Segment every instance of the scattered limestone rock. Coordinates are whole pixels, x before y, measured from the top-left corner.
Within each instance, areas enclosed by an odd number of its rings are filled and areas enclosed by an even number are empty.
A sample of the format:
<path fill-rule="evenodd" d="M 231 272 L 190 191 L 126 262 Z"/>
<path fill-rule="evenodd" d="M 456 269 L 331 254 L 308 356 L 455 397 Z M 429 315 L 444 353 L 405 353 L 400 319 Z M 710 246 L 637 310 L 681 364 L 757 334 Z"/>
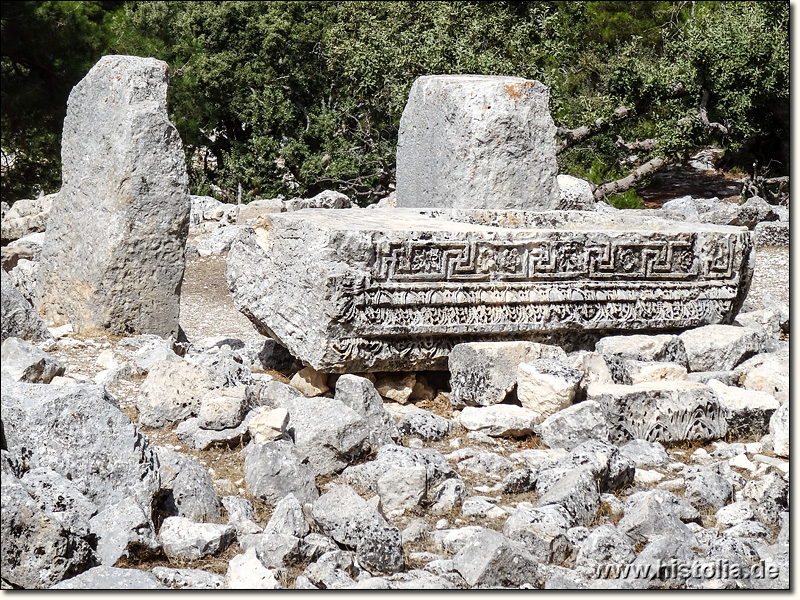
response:
<path fill-rule="evenodd" d="M 101 565 L 90 569 L 76 576 L 54 585 L 49 589 L 62 590 L 131 590 L 135 589 L 150 590 L 157 590 L 166 589 L 164 585 L 151 573 L 135 569 L 119 568 L 105 565 Z"/>
<path fill-rule="evenodd" d="M 539 420 L 539 414 L 519 406 L 502 404 L 496 404 L 491 406 L 479 407 L 466 407 L 461 410 L 458 420 L 461 425 L 468 430 L 481 432 L 494 437 L 523 437 L 532 433 L 536 424 Z"/>
<path fill-rule="evenodd" d="M 417 507 L 427 494 L 427 472 L 424 466 L 402 467 L 394 466 L 377 479 L 377 491 L 380 498 L 381 509 L 385 515 L 396 511 L 400 512 Z"/>
<path fill-rule="evenodd" d="M 208 523 L 195 523 L 183 517 L 168 517 L 162 524 L 159 534 L 159 539 L 165 553 L 172 558 L 195 560 L 206 556 L 218 554 L 223 551 L 235 540 L 236 532 L 234 526 Z"/>
<path fill-rule="evenodd" d="M 228 388 L 219 388 L 205 394 L 200 402 L 198 413 L 199 426 L 204 429 L 222 430 L 234 428 L 240 425 L 245 416 L 255 403 L 252 387 L 242 385 Z"/>
<path fill-rule="evenodd" d="M 399 432 L 397 426 L 389 413 L 385 409 L 382 398 L 372 382 L 367 378 L 347 374 L 339 377 L 336 383 L 334 400 L 340 401 L 360 415 L 366 420 L 369 430 L 369 442 L 372 447 L 376 448 L 399 439 Z"/>
<path fill-rule="evenodd" d="M 317 475 L 329 475 L 340 471 L 369 448 L 369 430 L 366 420 L 342 402 L 335 399 L 323 397 L 307 398 L 286 398 L 281 405 L 289 412 L 288 434 L 294 439 L 296 451 Z"/>
<path fill-rule="evenodd" d="M 784 403 L 789 399 L 789 386 L 790 382 L 789 373 L 789 352 L 776 352 L 774 353 L 760 354 L 740 364 L 734 371 L 738 384 L 745 389 L 765 392 L 773 395 L 779 402 Z"/>
<path fill-rule="evenodd" d="M 15 337 L 10 337 L 3 342 L 0 352 L 2 359 L 2 375 L 16 381 L 48 384 L 55 377 L 64 374 L 65 366 L 58 360 L 25 340 Z"/>
<path fill-rule="evenodd" d="M 16 337 L 38 343 L 52 339 L 52 336 L 42 320 L 25 297 L 8 281 L 5 273 L 3 273 L 0 299 L 2 331 L 0 343 L 11 337 Z"/>
<path fill-rule="evenodd" d="M 517 377 L 517 395 L 522 407 L 539 414 L 541 419 L 545 419 L 558 411 L 571 405 L 583 376 L 582 372 L 559 361 L 548 359 L 541 359 L 533 361 L 521 363 L 518 368 Z"/>
<path fill-rule="evenodd" d="M 313 367 L 307 366 L 295 374 L 291 379 L 290 384 L 307 396 L 310 397 L 322 395 L 330 389 L 326 384 L 327 374 L 316 371 Z"/>
<path fill-rule="evenodd" d="M 284 408 L 271 409 L 268 407 L 259 407 L 254 410 L 255 414 L 248 424 L 248 432 L 251 438 L 255 443 L 260 444 L 280 439 L 285 436 L 289 421 L 289 412 Z"/>
<path fill-rule="evenodd" d="M 535 427 L 535 431 L 545 445 L 551 448 L 561 448 L 570 450 L 585 441 L 593 439 L 606 440 L 610 438 L 609 426 L 601 403 L 593 400 L 586 400 L 557 412 Z"/>
<path fill-rule="evenodd" d="M 414 409 L 402 417 L 398 424 L 398 428 L 401 434 L 407 436 L 416 436 L 425 440 L 432 441 L 439 441 L 445 438 L 451 430 L 451 422 L 447 419 L 421 409 Z"/>
<path fill-rule="evenodd" d="M 24 458 L 29 468 L 48 467 L 70 480 L 80 492 L 101 510 L 131 496 L 148 515 L 159 484 L 158 463 L 153 449 L 131 421 L 112 403 L 102 387 L 93 385 L 59 386 L 36 384 L 15 384 L 4 379 L 2 383 L 2 404 L 3 434 L 8 450 Z"/>
<path fill-rule="evenodd" d="M 714 391 L 721 405 L 726 411 L 726 416 L 728 431 L 735 439 L 756 439 L 762 437 L 768 430 L 771 415 L 781 406 L 778 400 L 768 393 L 727 386 L 713 379 L 708 382 L 708 387 Z"/>
<path fill-rule="evenodd" d="M 220 514 L 220 502 L 214 489 L 210 475 L 204 466 L 182 453 L 157 445 L 155 449 L 159 459 L 159 468 L 161 483 L 161 491 L 159 495 L 159 507 L 167 515 L 184 517 L 196 522 L 217 521 Z"/>
<path fill-rule="evenodd" d="M 286 439 L 262 444 L 250 443 L 244 451 L 245 460 L 244 465 L 245 479 L 249 488 L 255 496 L 273 505 L 290 493 L 294 494 L 302 503 L 311 502 L 319 496 L 312 469 L 304 462 L 292 443 Z"/>
<path fill-rule="evenodd" d="M 139 424 L 151 427 L 163 427 L 168 424 L 182 421 L 190 417 L 196 416 L 200 408 L 202 397 L 213 388 L 203 370 L 195 366 L 182 361 L 166 362 L 152 364 L 147 377 L 141 386 L 136 402 L 136 406 L 139 412 Z"/>
<path fill-rule="evenodd" d="M 789 458 L 789 445 L 790 441 L 789 428 L 789 402 L 785 402 L 775 411 L 770 419 L 769 426 L 769 432 L 772 437 L 773 451 L 776 455 Z"/>
<path fill-rule="evenodd" d="M 257 556 L 255 548 L 250 548 L 245 553 L 236 555 L 229 563 L 225 578 L 226 589 L 243 589 L 247 590 L 260 589 L 270 590 L 285 589 L 281 582 L 282 569 L 268 568 L 263 565 Z"/>
<path fill-rule="evenodd" d="M 412 373 L 400 374 L 386 373 L 388 374 L 382 374 L 376 378 L 375 387 L 379 394 L 386 399 L 403 404 L 407 403 L 413 391 L 416 381 L 416 375 Z"/>
<path fill-rule="evenodd" d="M 455 345 L 449 356 L 448 363 L 451 376 L 451 387 L 450 400 L 453 406 L 486 406 L 501 403 L 517 384 L 518 367 L 522 363 L 544 358 L 562 359 L 567 356 L 560 347 L 530 342 L 475 342 Z"/>
<path fill-rule="evenodd" d="M 521 544 L 508 539 L 501 533 L 488 529 L 483 529 L 462 547 L 453 558 L 453 565 L 470 587 L 476 588 L 495 587 L 511 587 L 518 588 L 524 584 L 533 587 L 537 583 L 538 567 L 539 561 Z"/>
<path fill-rule="evenodd" d="M 685 347 L 688 359 L 688 366 L 691 371 L 699 371 L 732 370 L 738 365 L 758 352 L 763 342 L 761 333 L 750 328 L 727 325 L 709 325 L 687 331 L 679 336 Z"/>

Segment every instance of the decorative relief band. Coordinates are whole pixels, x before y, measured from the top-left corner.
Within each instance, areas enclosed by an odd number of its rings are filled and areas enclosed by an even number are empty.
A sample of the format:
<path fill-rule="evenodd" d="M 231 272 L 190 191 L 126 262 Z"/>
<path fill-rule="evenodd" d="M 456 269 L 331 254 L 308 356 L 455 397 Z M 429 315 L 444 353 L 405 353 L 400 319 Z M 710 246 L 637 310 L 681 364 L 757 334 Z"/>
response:
<path fill-rule="evenodd" d="M 379 246 L 373 281 L 491 281 L 622 280 L 674 280 L 729 279 L 734 275 L 737 235 L 727 235 L 722 242 L 717 238 L 711 251 L 703 254 L 712 258 L 700 262 L 695 251 L 696 234 L 674 234 L 665 240 L 616 241 L 593 242 L 573 233 L 568 240 L 533 240 L 529 242 L 451 241 L 413 240 L 398 242 L 385 242 Z"/>

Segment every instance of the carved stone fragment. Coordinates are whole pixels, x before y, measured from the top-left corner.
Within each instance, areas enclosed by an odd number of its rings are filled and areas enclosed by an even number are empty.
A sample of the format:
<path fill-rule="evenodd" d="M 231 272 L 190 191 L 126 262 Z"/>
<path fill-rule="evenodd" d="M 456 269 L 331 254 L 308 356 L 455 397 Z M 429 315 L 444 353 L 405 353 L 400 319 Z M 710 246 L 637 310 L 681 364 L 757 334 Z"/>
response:
<path fill-rule="evenodd" d="M 732 322 L 746 294 L 753 268 L 751 233 L 743 228 L 668 221 L 625 213 L 493 211 L 479 210 L 346 209 L 337 211 L 307 210 L 263 216 L 257 227 L 244 229 L 228 255 L 226 277 L 236 305 L 263 334 L 273 337 L 296 356 L 319 371 L 331 372 L 440 370 L 446 368 L 449 352 L 458 343 L 493 341 L 567 341 L 623 331 L 654 332 Z"/>

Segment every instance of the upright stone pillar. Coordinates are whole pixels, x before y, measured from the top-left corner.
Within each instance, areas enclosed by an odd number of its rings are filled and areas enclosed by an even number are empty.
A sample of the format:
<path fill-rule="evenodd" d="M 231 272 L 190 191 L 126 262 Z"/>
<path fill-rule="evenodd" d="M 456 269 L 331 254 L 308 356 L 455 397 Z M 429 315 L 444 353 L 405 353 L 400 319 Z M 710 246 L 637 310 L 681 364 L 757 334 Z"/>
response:
<path fill-rule="evenodd" d="M 149 333 L 165 336 L 178 333 L 179 304 L 190 209 L 188 181 L 181 139 L 167 115 L 168 64 L 155 59 L 126 56 L 104 56 L 73 89 L 69 97 L 62 141 L 63 186 L 53 202 L 42 253 L 37 285 L 37 307 L 42 318 L 57 325 L 71 321 L 76 331 L 106 330 L 118 333 Z"/>
<path fill-rule="evenodd" d="M 414 82 L 400 122 L 397 152 L 397 208 L 428 208 L 553 210 L 559 208 L 560 196 L 555 140 L 556 129 L 549 112 L 549 89 L 541 83 L 521 78 L 474 75 L 421 76 Z"/>

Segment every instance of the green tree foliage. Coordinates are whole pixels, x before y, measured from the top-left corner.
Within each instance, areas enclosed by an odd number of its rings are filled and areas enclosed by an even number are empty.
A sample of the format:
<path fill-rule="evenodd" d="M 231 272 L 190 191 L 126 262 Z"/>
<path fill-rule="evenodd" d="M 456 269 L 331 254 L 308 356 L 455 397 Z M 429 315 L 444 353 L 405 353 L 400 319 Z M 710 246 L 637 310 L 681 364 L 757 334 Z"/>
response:
<path fill-rule="evenodd" d="M 53 191 L 60 186 L 60 138 L 69 92 L 109 46 L 112 19 L 122 8 L 122 2 L 60 2 L 2 1 L 1 13 L 2 79 L 0 110 L 2 138 L 2 196 L 5 201 L 34 196 L 41 191 Z"/>
<path fill-rule="evenodd" d="M 716 143 L 748 169 L 754 156 L 764 164 L 775 157 L 788 167 L 789 2 L 542 2 L 510 1 L 200 2 L 126 2 L 122 11 L 115 2 L 22 2 L 20 10 L 30 23 L 11 25 L 3 3 L 3 146 L 22 156 L 22 143 L 6 144 L 6 69 L 18 69 L 14 102 L 25 108 L 23 90 L 38 77 L 6 51 L 7 28 L 25 52 L 26 28 L 52 27 L 56 41 L 63 21 L 78 43 L 60 53 L 41 46 L 42 61 L 63 62 L 60 108 L 51 106 L 49 119 L 37 119 L 36 139 L 53 146 L 58 138 L 66 98 L 62 86 L 72 86 L 100 55 L 99 50 L 159 57 L 171 66 L 170 111 L 186 147 L 193 191 L 233 198 L 240 184 L 247 199 L 276 195 L 309 195 L 324 189 L 341 189 L 365 204 L 385 195 L 394 179 L 394 154 L 400 117 L 414 79 L 427 74 L 472 73 L 521 76 L 542 81 L 551 89 L 551 111 L 557 124 L 566 130 L 603 119 L 603 126 L 559 154 L 562 171 L 592 179 L 597 185 L 624 175 L 656 155 L 672 161 L 705 144 Z M 632 150 L 619 142 L 650 140 L 632 161 L 625 162 Z M 53 159 L 46 154 L 45 171 L 52 173 Z M 41 176 L 40 186 L 46 189 L 53 178 Z M 26 184 L 40 175 L 32 172 L 21 179 Z M 66 5 L 81 8 L 70 14 Z"/>

